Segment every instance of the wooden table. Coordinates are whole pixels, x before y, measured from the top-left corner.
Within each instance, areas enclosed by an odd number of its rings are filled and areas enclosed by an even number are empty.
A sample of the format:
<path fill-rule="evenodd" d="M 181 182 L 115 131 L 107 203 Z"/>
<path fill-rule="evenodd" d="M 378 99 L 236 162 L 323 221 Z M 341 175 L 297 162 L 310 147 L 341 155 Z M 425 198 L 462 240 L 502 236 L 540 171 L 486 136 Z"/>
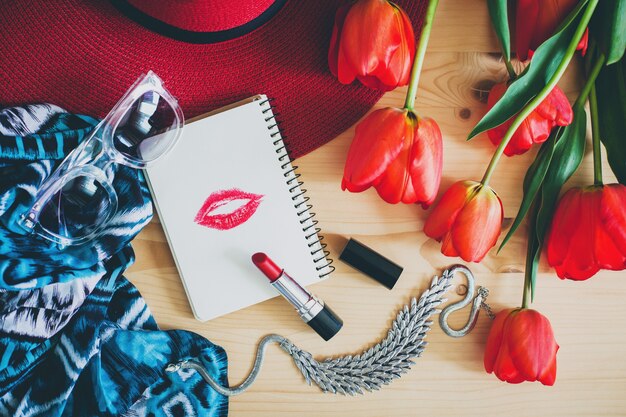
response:
<path fill-rule="evenodd" d="M 258 382 L 245 394 L 230 400 L 231 416 L 501 416 L 591 416 L 626 415 L 626 280 L 623 272 L 603 272 L 586 282 L 560 281 L 545 263 L 541 264 L 534 307 L 550 318 L 559 345 L 557 385 L 547 388 L 538 383 L 505 384 L 483 370 L 482 357 L 490 320 L 482 313 L 474 331 L 462 339 L 451 339 L 435 324 L 427 338 L 430 344 L 410 372 L 380 391 L 353 398 L 321 393 L 316 386 L 307 386 L 287 355 L 273 345 Z M 163 329 L 178 328 L 195 331 L 227 349 L 231 384 L 238 383 L 250 368 L 258 339 L 269 333 L 283 334 L 318 358 L 360 352 L 383 337 L 398 308 L 426 288 L 431 277 L 460 259 L 443 257 L 438 243 L 427 238 L 421 231 L 428 212 L 415 205 L 387 205 L 371 190 L 357 195 L 339 190 L 343 165 L 354 130 L 350 129 L 335 140 L 297 161 L 333 258 L 337 258 L 347 237 L 354 237 L 406 267 L 392 292 L 338 261 L 332 279 L 314 286 L 314 291 L 331 305 L 346 322 L 342 332 L 326 343 L 299 320 L 285 301 L 277 298 L 206 323 L 194 319 L 159 222 L 156 218 L 133 242 L 138 259 L 127 275 L 140 290 Z M 494 148 L 484 135 L 466 143 L 466 134 L 485 112 L 485 88 L 506 76 L 483 0 L 442 0 L 436 16 L 417 99 L 417 110 L 421 115 L 435 118 L 444 135 L 444 168 L 442 191 L 457 179 L 480 179 Z M 481 264 L 470 264 L 479 284 L 490 288 L 489 302 L 496 311 L 521 304 L 526 239 L 523 227 L 499 255 L 493 249 Z M 505 205 L 504 231 L 508 229 L 521 200 L 521 181 L 534 152 L 520 157 L 502 159 L 492 183 Z M 592 160 L 589 145 L 583 165 L 569 185 L 592 183 Z M 579 86 L 578 72 L 571 69 L 560 85 L 572 100 Z M 405 88 L 387 94 L 376 107 L 403 105 Z M 469 311 L 453 313 L 452 324 L 463 324 Z M 450 300 L 461 298 L 452 291 Z"/>

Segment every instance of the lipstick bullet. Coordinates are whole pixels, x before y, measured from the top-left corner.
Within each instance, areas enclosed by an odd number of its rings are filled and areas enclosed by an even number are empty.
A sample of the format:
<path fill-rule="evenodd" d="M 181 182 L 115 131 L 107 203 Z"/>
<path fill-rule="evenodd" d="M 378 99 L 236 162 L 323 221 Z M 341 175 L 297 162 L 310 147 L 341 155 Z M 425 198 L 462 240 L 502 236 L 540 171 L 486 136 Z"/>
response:
<path fill-rule="evenodd" d="M 276 265 L 265 253 L 255 253 L 252 257 L 252 261 L 265 275 L 269 280 L 271 285 L 288 301 L 292 304 L 304 322 L 316 331 L 324 340 L 328 341 L 341 329 L 343 322 L 324 302 L 316 297 L 301 286 L 281 268 Z"/>

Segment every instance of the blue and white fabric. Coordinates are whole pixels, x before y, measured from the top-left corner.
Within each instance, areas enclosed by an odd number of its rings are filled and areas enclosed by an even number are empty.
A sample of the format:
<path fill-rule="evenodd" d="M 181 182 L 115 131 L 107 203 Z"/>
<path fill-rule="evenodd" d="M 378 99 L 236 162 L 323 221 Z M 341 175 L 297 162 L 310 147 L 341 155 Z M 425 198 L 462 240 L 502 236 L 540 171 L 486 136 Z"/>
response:
<path fill-rule="evenodd" d="M 127 167 L 118 167 L 113 184 L 119 199 L 119 209 L 104 235 L 86 245 L 59 249 L 55 244 L 27 234 L 15 223 L 32 202 L 37 188 L 54 169 L 57 163 L 83 139 L 98 121 L 90 117 L 70 114 L 53 105 L 33 105 L 0 109 L 0 416 L 226 416 L 228 411 L 228 400 L 211 389 L 197 373 L 187 370 L 165 373 L 166 364 L 196 357 L 222 384 L 227 385 L 227 359 L 223 349 L 195 333 L 180 330 L 160 331 L 138 290 L 122 275 L 135 258 L 129 241 L 150 221 L 152 214 L 149 192 L 141 172 Z"/>

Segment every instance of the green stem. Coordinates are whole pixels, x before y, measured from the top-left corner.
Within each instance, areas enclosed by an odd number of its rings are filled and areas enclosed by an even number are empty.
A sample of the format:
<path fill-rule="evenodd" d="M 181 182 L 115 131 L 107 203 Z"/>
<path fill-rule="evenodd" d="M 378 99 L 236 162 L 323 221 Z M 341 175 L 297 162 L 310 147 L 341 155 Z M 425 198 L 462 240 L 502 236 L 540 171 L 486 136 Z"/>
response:
<path fill-rule="evenodd" d="M 531 113 L 550 93 L 557 84 L 565 71 L 575 52 L 578 43 L 583 34 L 596 7 L 599 0 L 591 0 L 588 5 L 585 11 L 562 60 L 554 73 L 545 87 L 517 114 L 498 147 L 494 153 L 482 179 L 481 183 L 487 186 L 495 168 L 511 138 L 522 123 Z"/>
<path fill-rule="evenodd" d="M 592 137 L 594 164 L 594 185 L 602 185 L 602 166 L 601 157 L 600 134 L 598 114 L 597 98 L 595 88 L 595 81 L 606 61 L 606 57 L 604 53 L 600 53 L 593 65 L 587 77 L 587 79 L 574 106 L 581 106 L 589 99 L 590 114 L 592 130 Z"/>
<path fill-rule="evenodd" d="M 592 130 L 593 155 L 594 167 L 594 185 L 603 185 L 602 176 L 602 169 L 601 152 L 598 113 L 598 108 L 595 85 L 592 86 L 589 101 Z"/>
<path fill-rule="evenodd" d="M 517 78 L 517 74 L 514 69 L 510 60 L 505 57 L 507 56 L 503 55 L 503 59 L 511 81 L 515 80 Z"/>
<path fill-rule="evenodd" d="M 531 275 L 529 272 L 532 267 L 532 261 L 534 258 L 533 246 L 529 240 L 527 248 L 525 272 L 525 277 L 524 282 L 522 303 L 521 307 L 525 309 L 528 308 L 529 302 L 530 297 L 531 299 L 532 286 L 530 277 Z M 534 236 L 529 235 L 527 239 L 534 239 Z"/>
<path fill-rule="evenodd" d="M 421 72 L 429 38 L 435 13 L 439 0 L 429 0 L 428 7 L 424 21 L 417 48 L 411 73 L 409 85 L 405 101 L 404 108 L 413 111 L 418 87 L 419 79 Z"/>
<path fill-rule="evenodd" d="M 592 58 L 595 56 L 597 44 L 594 38 L 592 37 L 589 42 L 589 45 L 585 56 L 584 65 L 585 74 L 589 74 L 591 68 Z"/>
<path fill-rule="evenodd" d="M 591 92 L 593 88 L 594 90 L 595 81 L 606 61 L 606 56 L 602 52 L 598 57 L 594 63 L 592 68 L 588 75 L 585 83 L 574 105 L 575 106 L 582 106 L 587 100 Z"/>

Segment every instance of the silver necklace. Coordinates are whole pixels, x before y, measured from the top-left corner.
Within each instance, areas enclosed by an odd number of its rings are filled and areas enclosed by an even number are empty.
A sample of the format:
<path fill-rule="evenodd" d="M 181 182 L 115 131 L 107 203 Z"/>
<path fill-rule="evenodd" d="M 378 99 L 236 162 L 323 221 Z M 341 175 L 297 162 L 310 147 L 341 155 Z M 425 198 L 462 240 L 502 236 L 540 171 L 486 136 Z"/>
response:
<path fill-rule="evenodd" d="M 377 390 L 408 371 L 414 363 L 413 359 L 420 357 L 426 346 L 425 337 L 433 322 L 428 319 L 440 311 L 436 308 L 447 299 L 443 297 L 451 286 L 451 281 L 456 272 L 461 272 L 467 278 L 467 291 L 463 300 L 448 306 L 441 311 L 439 322 L 444 332 L 453 337 L 462 337 L 474 328 L 481 306 L 492 319 L 493 313 L 485 301 L 489 293 L 486 288 L 478 287 L 474 298 L 474 277 L 470 270 L 462 265 L 456 265 L 444 271 L 441 277 L 434 276 L 428 289 L 423 292 L 418 299 L 414 298 L 399 311 L 386 337 L 370 348 L 355 356 L 351 355 L 325 359 L 321 361 L 315 360 L 312 354 L 299 348 L 288 339 L 280 335 L 272 334 L 265 336 L 259 343 L 254 364 L 249 374 L 244 381 L 233 387 L 225 387 L 215 381 L 198 360 L 191 359 L 168 365 L 165 370 L 170 373 L 185 369 L 192 369 L 198 372 L 209 385 L 222 395 L 229 396 L 241 394 L 253 384 L 261 370 L 266 348 L 271 343 L 276 343 L 290 356 L 308 384 L 315 383 L 325 393 L 352 395 Z M 474 299 L 468 323 L 463 328 L 456 330 L 451 328 L 446 321 L 451 313 L 469 304 Z"/>

